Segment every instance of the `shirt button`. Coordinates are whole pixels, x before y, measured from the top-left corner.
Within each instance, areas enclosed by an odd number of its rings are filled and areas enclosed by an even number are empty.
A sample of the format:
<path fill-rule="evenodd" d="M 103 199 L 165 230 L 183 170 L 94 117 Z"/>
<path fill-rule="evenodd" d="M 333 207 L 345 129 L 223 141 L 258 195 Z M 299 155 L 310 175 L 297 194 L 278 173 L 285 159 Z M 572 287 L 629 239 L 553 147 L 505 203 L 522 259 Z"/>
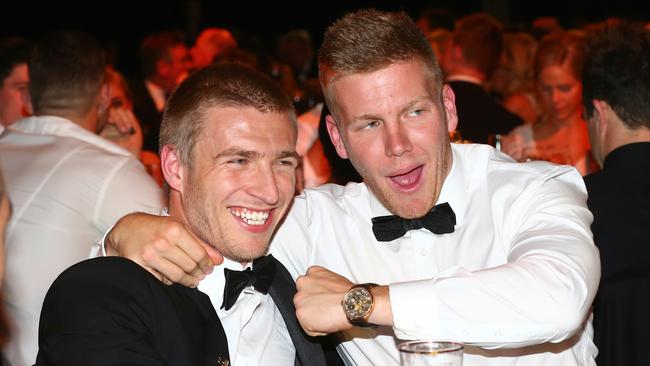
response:
<path fill-rule="evenodd" d="M 424 256 L 428 255 L 428 251 L 425 249 L 421 249 L 420 251 L 420 255 L 423 256 Z"/>

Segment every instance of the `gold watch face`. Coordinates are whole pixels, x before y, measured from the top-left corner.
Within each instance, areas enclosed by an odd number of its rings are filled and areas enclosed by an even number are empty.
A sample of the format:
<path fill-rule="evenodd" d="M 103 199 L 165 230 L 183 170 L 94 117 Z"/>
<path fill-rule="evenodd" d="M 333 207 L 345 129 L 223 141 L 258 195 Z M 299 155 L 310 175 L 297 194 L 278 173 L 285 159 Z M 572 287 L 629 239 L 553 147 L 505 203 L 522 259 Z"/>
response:
<path fill-rule="evenodd" d="M 364 319 L 364 318 L 372 308 L 372 297 L 368 290 L 364 288 L 352 288 L 345 296 L 343 300 L 343 305 L 347 318 L 353 320 Z"/>

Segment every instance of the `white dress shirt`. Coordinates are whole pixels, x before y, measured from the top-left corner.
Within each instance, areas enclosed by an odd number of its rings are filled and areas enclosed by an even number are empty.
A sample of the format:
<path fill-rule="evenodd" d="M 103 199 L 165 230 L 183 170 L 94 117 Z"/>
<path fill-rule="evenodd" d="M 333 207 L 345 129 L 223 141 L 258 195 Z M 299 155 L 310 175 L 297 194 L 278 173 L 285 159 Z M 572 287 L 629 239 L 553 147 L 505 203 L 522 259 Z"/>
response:
<path fill-rule="evenodd" d="M 6 274 L 4 282 L 4 302 L 12 328 L 10 341 L 2 351 L 8 365 L 32 365 L 35 361 L 38 348 L 38 322 L 44 297 L 53 280 L 67 267 L 87 257 L 93 243 L 120 218 L 128 213 L 136 211 L 159 213 L 163 204 L 162 191 L 147 173 L 141 163 L 126 150 L 100 137 L 65 119 L 52 116 L 27 117 L 12 125 L 0 139 L 0 165 L 6 181 L 8 194 L 13 207 L 12 216 L 6 230 Z"/>
<path fill-rule="evenodd" d="M 586 191 L 581 177 L 573 168 L 541 162 L 519 164 L 487 145 L 452 145 L 453 165 L 437 203 L 448 202 L 456 213 L 457 223 L 453 234 L 435 235 L 424 229 L 409 232 L 402 238 L 389 242 L 377 242 L 371 230 L 371 217 L 390 214 L 363 184 L 352 183 L 345 186 L 327 185 L 311 190 L 296 198 L 289 215 L 276 234 L 270 250 L 295 276 L 303 274 L 310 265 L 321 265 L 358 283 L 373 282 L 388 285 L 395 326 L 372 329 L 356 328 L 343 334 L 344 341 L 338 351 L 349 365 L 399 365 L 396 343 L 401 339 L 453 340 L 465 343 L 464 365 L 593 365 L 597 351 L 592 341 L 590 321 L 586 320 L 600 277 L 599 257 L 589 229 L 592 217 L 586 206 Z"/>
<path fill-rule="evenodd" d="M 251 286 L 244 289 L 233 306 L 227 311 L 221 308 L 225 283 L 224 268 L 235 270 L 246 269 L 241 264 L 225 258 L 223 264 L 215 267 L 213 272 L 200 282 L 198 288 L 209 296 L 225 331 L 227 338 L 231 366 L 256 366 L 263 365 L 286 366 L 293 366 L 295 362 L 295 349 L 281 314 L 270 295 L 259 293 Z"/>

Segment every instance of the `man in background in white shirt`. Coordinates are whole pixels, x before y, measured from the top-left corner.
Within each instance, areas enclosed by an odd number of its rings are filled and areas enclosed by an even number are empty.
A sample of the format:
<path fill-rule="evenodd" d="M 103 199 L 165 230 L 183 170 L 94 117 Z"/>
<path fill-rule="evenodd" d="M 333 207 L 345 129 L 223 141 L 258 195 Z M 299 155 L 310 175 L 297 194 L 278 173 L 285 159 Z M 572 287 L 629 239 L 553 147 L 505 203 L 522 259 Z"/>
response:
<path fill-rule="evenodd" d="M 202 281 L 198 291 L 177 285 L 168 288 L 133 262 L 117 257 L 95 258 L 67 270 L 54 284 L 46 296 L 41 319 L 38 365 L 138 364 L 151 365 L 139 359 L 156 354 L 157 364 L 174 365 L 223 364 L 240 365 L 326 365 L 321 346 L 307 338 L 297 321 L 292 300 L 295 293 L 295 283 L 287 270 L 271 256 L 264 256 L 276 227 L 283 218 L 294 196 L 296 167 L 299 162 L 295 147 L 297 134 L 293 104 L 276 83 L 263 74 L 241 65 L 223 63 L 193 73 L 171 96 L 161 127 L 161 157 L 162 169 L 169 189 L 168 214 L 191 230 L 190 234 L 200 239 L 223 256 L 223 264 Z"/>
<path fill-rule="evenodd" d="M 2 350 L 6 365 L 32 365 L 36 359 L 39 315 L 46 292 L 54 279 L 68 266 L 87 258 L 93 243 L 121 216 L 134 211 L 159 213 L 162 207 L 162 191 L 144 169 L 141 163 L 126 150 L 96 135 L 107 121 L 109 98 L 105 76 L 105 55 L 99 43 L 87 35 L 69 32 L 56 32 L 46 36 L 37 44 L 33 58 L 29 61 L 31 106 L 35 115 L 15 122 L 0 138 L 0 166 L 5 176 L 7 192 L 14 211 L 6 230 L 6 272 L 3 285 L 5 305 L 11 326 L 11 340 Z"/>
<path fill-rule="evenodd" d="M 442 82 L 442 74 L 433 52 L 419 30 L 407 15 L 364 10 L 346 15 L 327 30 L 319 55 L 320 78 L 331 113 L 327 118 L 328 132 L 341 158 L 349 158 L 365 182 L 343 186 L 327 185 L 311 190 L 296 198 L 290 211 L 274 237 L 270 250 L 297 278 L 298 293 L 294 299 L 301 325 L 312 335 L 339 332 L 342 342 L 338 350 L 348 365 L 399 365 L 397 345 L 400 339 L 433 339 L 465 342 L 464 365 L 593 365 L 596 351 L 590 336 L 589 309 L 597 288 L 601 270 L 589 227 L 592 217 L 586 206 L 586 191 L 580 175 L 573 168 L 543 163 L 518 164 L 487 145 L 450 145 L 449 136 L 458 123 L 453 90 Z M 188 285 L 195 284 L 210 259 L 192 249 L 200 245 L 180 235 L 169 236 L 157 228 L 164 219 L 134 214 L 130 219 L 139 222 L 140 231 L 135 232 L 135 223 L 115 226 L 105 245 L 122 255 L 139 259 L 151 271 Z M 364 301 L 343 302 L 349 293 Z"/>

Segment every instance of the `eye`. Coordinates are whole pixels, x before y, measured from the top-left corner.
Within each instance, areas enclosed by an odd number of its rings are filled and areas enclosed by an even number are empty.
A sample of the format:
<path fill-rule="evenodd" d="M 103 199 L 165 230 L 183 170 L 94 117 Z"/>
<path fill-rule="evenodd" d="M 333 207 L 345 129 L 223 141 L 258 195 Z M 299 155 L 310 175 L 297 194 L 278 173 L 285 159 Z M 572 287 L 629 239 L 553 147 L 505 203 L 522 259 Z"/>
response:
<path fill-rule="evenodd" d="M 416 109 L 416 110 L 409 111 L 407 114 L 408 117 L 417 117 L 423 114 L 424 110 L 420 109 Z"/>
<path fill-rule="evenodd" d="M 573 88 L 569 85 L 562 85 L 557 88 L 562 92 L 567 92 L 571 90 Z"/>
<path fill-rule="evenodd" d="M 278 161 L 278 164 L 282 166 L 291 167 L 297 167 L 298 163 L 298 159 L 288 158 L 286 159 L 282 159 Z"/>
<path fill-rule="evenodd" d="M 248 163 L 248 160 L 243 158 L 235 158 L 237 159 L 232 159 L 227 161 L 227 164 L 240 165 L 244 165 Z"/>
<path fill-rule="evenodd" d="M 374 121 L 369 121 L 369 122 L 365 124 L 364 128 L 369 128 L 371 129 L 379 126 L 380 122 L 376 120 L 372 120 Z"/>

